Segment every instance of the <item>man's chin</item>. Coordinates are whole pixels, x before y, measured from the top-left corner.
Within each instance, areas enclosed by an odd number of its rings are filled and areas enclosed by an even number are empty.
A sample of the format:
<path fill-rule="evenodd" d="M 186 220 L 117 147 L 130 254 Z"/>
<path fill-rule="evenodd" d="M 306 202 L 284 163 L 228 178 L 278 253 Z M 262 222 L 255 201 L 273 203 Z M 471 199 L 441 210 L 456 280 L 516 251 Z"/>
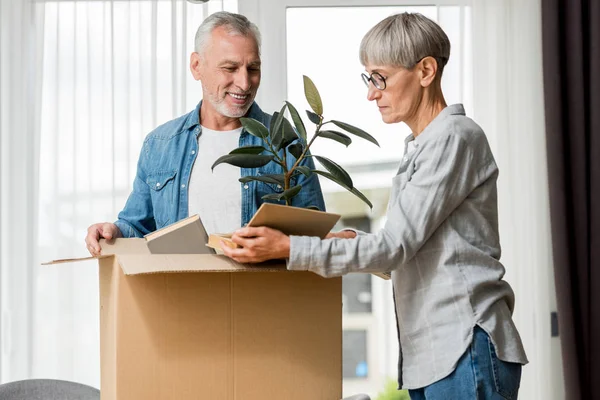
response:
<path fill-rule="evenodd" d="M 234 107 L 236 106 L 228 107 L 223 110 L 222 114 L 228 117 L 233 118 L 240 118 L 245 116 L 250 108 L 252 103 L 249 104 L 242 107 Z"/>
<path fill-rule="evenodd" d="M 208 101 L 212 104 L 215 111 L 220 114 L 226 117 L 231 118 L 240 118 L 245 116 L 253 103 L 253 99 L 244 104 L 235 104 L 229 103 L 226 98 L 225 100 L 220 102 L 212 101 L 209 97 Z"/>

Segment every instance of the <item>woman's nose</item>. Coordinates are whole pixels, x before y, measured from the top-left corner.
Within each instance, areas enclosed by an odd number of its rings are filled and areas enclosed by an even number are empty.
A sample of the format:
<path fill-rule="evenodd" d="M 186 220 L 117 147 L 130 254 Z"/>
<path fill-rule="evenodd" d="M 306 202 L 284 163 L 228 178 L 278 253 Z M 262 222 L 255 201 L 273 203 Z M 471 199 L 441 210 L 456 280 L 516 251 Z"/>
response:
<path fill-rule="evenodd" d="M 374 86 L 372 82 L 371 81 L 368 87 L 367 99 L 370 101 L 372 101 L 376 99 L 381 95 L 381 91 Z"/>

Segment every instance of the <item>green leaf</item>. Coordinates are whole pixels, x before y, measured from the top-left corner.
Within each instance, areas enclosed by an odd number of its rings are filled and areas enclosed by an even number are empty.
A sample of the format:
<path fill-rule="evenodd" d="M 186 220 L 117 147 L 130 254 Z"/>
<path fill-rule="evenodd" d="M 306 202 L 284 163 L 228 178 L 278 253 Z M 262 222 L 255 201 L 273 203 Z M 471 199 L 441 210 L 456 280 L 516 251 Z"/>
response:
<path fill-rule="evenodd" d="M 316 114 L 308 110 L 306 110 L 306 112 L 310 121 L 317 125 L 320 124 L 321 120 L 321 118 Z"/>
<path fill-rule="evenodd" d="M 218 158 L 212 166 L 211 170 L 221 163 L 225 163 L 244 168 L 254 168 L 261 167 L 267 164 L 275 158 L 272 156 L 266 155 L 244 154 L 228 154 Z"/>
<path fill-rule="evenodd" d="M 319 132 L 318 136 L 334 140 L 345 145 L 346 147 L 352 143 L 352 141 L 350 137 L 340 132 L 331 130 L 322 130 L 324 131 L 319 131 Z"/>
<path fill-rule="evenodd" d="M 301 139 L 302 138 L 306 143 L 307 137 L 306 129 L 302 120 L 296 108 L 290 103 L 286 101 L 287 106 L 297 131 Z"/>
<path fill-rule="evenodd" d="M 286 199 L 284 200 L 289 200 L 296 196 L 300 191 L 302 189 L 302 185 L 297 185 L 293 187 L 286 190 L 281 194 L 281 198 Z"/>
<path fill-rule="evenodd" d="M 291 154 L 297 159 L 299 159 L 302 154 L 304 147 L 301 143 L 298 142 L 291 145 L 287 148 L 290 153 Z"/>
<path fill-rule="evenodd" d="M 267 150 L 262 146 L 244 146 L 233 150 L 228 154 L 259 154 L 264 151 Z"/>
<path fill-rule="evenodd" d="M 343 122 L 332 120 L 331 122 L 350 133 L 360 137 L 373 143 L 378 146 L 379 146 L 379 144 L 376 139 L 366 132 L 361 129 L 358 128 Z"/>
<path fill-rule="evenodd" d="M 365 195 L 355 188 L 351 188 L 346 185 L 331 174 L 327 172 L 318 170 L 312 170 L 310 171 L 327 178 L 338 184 L 347 190 L 352 193 L 363 201 L 372 209 L 373 207 L 372 203 L 368 199 Z"/>
<path fill-rule="evenodd" d="M 261 197 L 261 199 L 266 200 L 289 200 L 296 196 L 300 191 L 302 189 L 302 185 L 298 185 L 279 193 L 274 193 L 265 195 Z"/>
<path fill-rule="evenodd" d="M 251 134 L 259 138 L 264 139 L 269 135 L 268 129 L 260 122 L 254 119 L 242 117 L 240 120 L 244 129 Z"/>
<path fill-rule="evenodd" d="M 300 165 L 296 167 L 295 172 L 298 171 L 302 174 L 306 176 L 306 177 L 310 176 L 311 172 L 310 168 L 309 168 L 305 166 Z"/>
<path fill-rule="evenodd" d="M 369 200 L 366 196 L 355 187 L 354 187 L 349 191 L 352 193 L 363 201 L 372 209 L 373 207 L 372 203 Z"/>
<path fill-rule="evenodd" d="M 315 85 L 309 77 L 303 75 L 304 84 L 304 88 L 305 96 L 312 110 L 318 115 L 323 115 L 323 107 L 320 95 Z"/>
<path fill-rule="evenodd" d="M 279 125 L 281 122 L 281 118 L 279 117 L 280 113 L 276 111 L 277 112 L 274 112 L 270 121 L 269 132 L 271 136 L 272 136 L 277 127 L 276 125 Z"/>
<path fill-rule="evenodd" d="M 284 117 L 285 109 L 287 106 L 285 103 L 280 112 L 275 112 L 271 120 L 270 127 L 270 134 L 271 142 L 275 147 L 275 143 L 280 143 L 280 138 L 282 134 L 282 125 Z"/>
<path fill-rule="evenodd" d="M 282 193 L 273 193 L 272 194 L 268 194 L 261 197 L 262 200 L 281 200 Z"/>
<path fill-rule="evenodd" d="M 242 183 L 246 183 L 252 181 L 256 181 L 283 186 L 284 184 L 284 178 L 283 174 L 264 174 L 266 175 L 252 176 L 248 176 L 240 178 L 239 181 Z"/>
<path fill-rule="evenodd" d="M 281 122 L 283 117 L 279 112 L 275 112 L 272 117 L 271 122 L 270 120 L 269 134 L 270 140 L 272 144 L 277 140 L 279 140 L 279 136 L 281 135 Z"/>
<path fill-rule="evenodd" d="M 282 129 L 281 142 L 273 142 L 273 144 L 277 150 L 281 150 L 281 149 L 286 147 L 293 142 L 298 139 L 296 132 L 287 118 L 284 117 L 282 120 Z"/>
<path fill-rule="evenodd" d="M 328 171 L 340 181 L 344 183 L 347 187 L 352 188 L 353 184 L 352 180 L 347 172 L 340 166 L 331 160 L 327 158 L 321 156 L 313 155 L 313 157 L 317 159 Z"/>

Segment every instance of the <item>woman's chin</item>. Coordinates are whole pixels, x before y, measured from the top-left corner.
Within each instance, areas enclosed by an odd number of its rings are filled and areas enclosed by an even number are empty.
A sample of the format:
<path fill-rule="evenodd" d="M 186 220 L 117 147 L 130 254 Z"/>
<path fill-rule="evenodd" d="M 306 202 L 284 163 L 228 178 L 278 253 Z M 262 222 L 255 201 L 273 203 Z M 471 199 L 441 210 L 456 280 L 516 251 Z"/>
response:
<path fill-rule="evenodd" d="M 402 122 L 402 120 L 396 116 L 382 113 L 382 119 L 384 123 L 389 124 Z"/>

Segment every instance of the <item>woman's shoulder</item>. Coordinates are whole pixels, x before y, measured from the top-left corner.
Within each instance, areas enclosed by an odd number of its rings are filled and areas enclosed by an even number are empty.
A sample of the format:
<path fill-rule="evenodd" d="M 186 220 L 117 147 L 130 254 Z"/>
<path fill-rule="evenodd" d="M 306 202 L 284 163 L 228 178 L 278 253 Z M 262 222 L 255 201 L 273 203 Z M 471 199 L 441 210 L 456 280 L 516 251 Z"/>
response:
<path fill-rule="evenodd" d="M 445 119 L 445 127 L 444 132 L 455 137 L 464 139 L 470 142 L 485 139 L 486 135 L 480 125 L 470 118 L 464 115 L 451 115 Z"/>
<path fill-rule="evenodd" d="M 448 115 L 438 126 L 436 134 L 430 136 L 430 140 L 424 139 L 426 147 L 431 148 L 436 147 L 448 155 L 452 159 L 451 153 L 455 153 L 455 156 L 464 156 L 468 153 L 473 162 L 485 165 L 490 165 L 494 164 L 493 155 L 487 137 L 481 126 L 471 119 L 463 114 Z"/>

